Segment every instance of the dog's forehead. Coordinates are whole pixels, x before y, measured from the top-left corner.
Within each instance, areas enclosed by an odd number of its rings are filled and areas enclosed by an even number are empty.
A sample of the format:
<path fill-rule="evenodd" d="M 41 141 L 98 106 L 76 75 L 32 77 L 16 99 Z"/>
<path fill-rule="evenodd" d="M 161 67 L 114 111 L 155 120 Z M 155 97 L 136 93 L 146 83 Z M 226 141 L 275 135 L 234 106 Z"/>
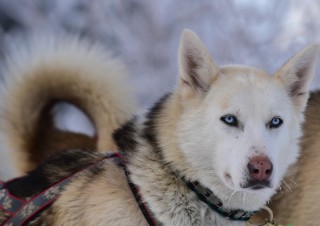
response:
<path fill-rule="evenodd" d="M 253 74 L 257 76 L 270 76 L 268 73 L 260 69 L 243 65 L 224 65 L 226 66 L 221 66 L 220 69 L 221 73 L 227 75 L 232 75 L 232 76 L 244 74 L 243 75 Z"/>
<path fill-rule="evenodd" d="M 238 65 L 232 65 L 228 66 L 225 66 L 221 67 L 220 72 L 221 70 L 221 78 L 224 78 L 231 82 L 235 83 L 235 84 L 239 85 L 243 84 L 244 85 L 251 85 L 258 86 L 269 83 L 272 79 L 272 76 L 270 75 L 266 72 L 262 70 L 255 68 L 246 66 Z"/>
<path fill-rule="evenodd" d="M 239 110 L 245 108 L 248 112 L 251 109 L 255 111 L 258 109 L 265 112 L 286 111 L 288 108 L 287 103 L 289 103 L 287 94 L 282 85 L 269 74 L 261 70 L 254 68 L 242 66 L 227 66 L 221 68 L 221 74 L 212 89 L 212 95 L 211 95 L 221 109 L 239 108 Z"/>

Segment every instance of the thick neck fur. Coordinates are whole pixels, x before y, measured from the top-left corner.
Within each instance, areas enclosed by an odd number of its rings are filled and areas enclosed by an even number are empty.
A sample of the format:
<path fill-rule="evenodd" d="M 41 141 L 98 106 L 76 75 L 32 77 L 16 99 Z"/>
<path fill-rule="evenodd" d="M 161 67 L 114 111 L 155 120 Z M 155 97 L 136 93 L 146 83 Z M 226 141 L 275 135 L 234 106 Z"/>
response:
<path fill-rule="evenodd" d="M 183 154 L 179 149 L 177 135 L 177 124 L 181 115 L 182 107 L 179 103 L 177 95 L 173 94 L 166 96 L 158 102 L 144 118 L 136 118 L 131 121 L 115 132 L 114 138 L 120 150 L 124 151 L 128 162 L 128 167 L 131 172 L 131 176 L 134 183 L 138 185 L 142 196 L 158 220 L 166 225 L 243 225 L 243 223 L 238 221 L 230 221 L 222 217 L 217 213 L 209 209 L 209 207 L 198 199 L 194 193 L 186 187 L 184 183 L 172 173 L 172 168 L 178 171 L 187 178 L 193 180 L 198 180 L 197 173 L 187 162 Z M 242 203 L 243 201 L 241 196 L 241 200 L 236 200 Z M 220 199 L 226 200 L 225 196 Z"/>

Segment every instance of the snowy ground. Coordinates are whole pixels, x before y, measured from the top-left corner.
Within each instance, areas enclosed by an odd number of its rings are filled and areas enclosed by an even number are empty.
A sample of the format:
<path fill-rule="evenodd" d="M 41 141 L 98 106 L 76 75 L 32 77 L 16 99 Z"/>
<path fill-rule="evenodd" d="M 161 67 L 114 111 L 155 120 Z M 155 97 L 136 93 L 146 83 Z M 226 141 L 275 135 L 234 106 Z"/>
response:
<path fill-rule="evenodd" d="M 190 28 L 198 34 L 209 49 L 216 61 L 221 64 L 237 63 L 259 67 L 272 73 L 295 52 L 311 42 L 320 41 L 320 2 L 316 0 L 305 1 L 293 0 L 289 1 L 267 0 L 252 1 L 246 0 L 229 0 L 223 1 L 201 0 L 197 1 L 189 0 L 163 0 L 159 1 L 137 0 L 47 0 L 0 0 L 0 51 L 3 47 L 3 41 L 18 33 L 23 33 L 35 30 L 44 32 L 49 30 L 73 32 L 78 33 L 91 39 L 102 43 L 116 55 L 123 59 L 127 65 L 132 85 L 135 89 L 142 110 L 148 106 L 167 91 L 174 87 L 177 74 L 177 50 L 181 31 L 185 28 Z M 0 178 L 6 178 L 11 176 L 10 163 L 7 159 L 7 151 L 0 149 Z M 318 75 L 313 83 L 313 89 L 320 87 L 320 76 Z"/>

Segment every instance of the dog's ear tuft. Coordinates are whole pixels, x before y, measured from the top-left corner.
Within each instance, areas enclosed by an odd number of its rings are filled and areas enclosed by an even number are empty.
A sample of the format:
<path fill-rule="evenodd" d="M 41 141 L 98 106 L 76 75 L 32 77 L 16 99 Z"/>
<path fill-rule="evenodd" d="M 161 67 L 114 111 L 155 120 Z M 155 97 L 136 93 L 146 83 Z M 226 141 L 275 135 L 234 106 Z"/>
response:
<path fill-rule="evenodd" d="M 179 67 L 181 91 L 189 97 L 200 93 L 203 94 L 209 90 L 212 83 L 219 72 L 219 67 L 215 65 L 211 57 L 206 48 L 195 33 L 189 30 L 184 30 L 181 38 L 179 52 Z"/>
<path fill-rule="evenodd" d="M 282 83 L 283 83 L 288 94 L 292 99 L 294 104 L 297 106 L 300 111 L 303 111 L 306 105 L 309 95 L 309 88 L 315 69 L 317 61 L 317 57 L 319 52 L 319 44 L 311 44 L 299 52 L 294 56 L 277 71 L 275 75 L 275 79 L 280 79 Z"/>

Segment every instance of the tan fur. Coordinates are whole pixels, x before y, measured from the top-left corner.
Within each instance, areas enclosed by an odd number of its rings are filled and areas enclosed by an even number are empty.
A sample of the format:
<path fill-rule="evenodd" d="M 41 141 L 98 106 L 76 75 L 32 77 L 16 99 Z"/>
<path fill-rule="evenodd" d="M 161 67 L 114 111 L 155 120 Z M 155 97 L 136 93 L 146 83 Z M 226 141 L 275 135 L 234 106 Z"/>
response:
<path fill-rule="evenodd" d="M 279 190 L 269 205 L 273 212 L 277 222 L 283 225 L 289 224 L 296 225 L 303 225 L 314 226 L 319 225 L 319 201 L 320 195 L 319 191 L 320 185 L 320 169 L 319 165 L 320 161 L 320 156 L 319 152 L 320 148 L 320 92 L 312 93 L 307 105 L 305 116 L 305 121 L 303 128 L 304 134 L 301 140 L 302 147 L 300 157 L 298 161 L 288 173 L 288 174 L 281 186 L 282 187 L 281 191 Z M 256 216 L 251 220 L 254 222 L 261 222 L 268 216 L 263 212 Z"/>
<path fill-rule="evenodd" d="M 29 41 L 34 45 L 29 47 L 23 46 L 18 51 L 10 50 L 8 58 L 14 58 L 14 62 L 9 60 L 5 72 L 4 83 L 2 90 L 1 117 L 2 115 L 1 128 L 5 133 L 9 148 L 15 156 L 15 160 L 21 173 L 28 171 L 33 168 L 48 155 L 41 156 L 41 151 L 48 152 L 39 147 L 46 141 L 54 131 L 48 132 L 50 122 L 47 118 L 49 114 L 50 107 L 56 102 L 62 100 L 75 104 L 89 116 L 96 127 L 97 134 L 104 138 L 98 140 L 97 145 L 87 145 L 91 147 L 97 146 L 97 151 L 105 151 L 115 148 L 111 136 L 112 131 L 125 121 L 129 119 L 133 110 L 134 102 L 129 87 L 125 86 L 123 65 L 119 61 L 112 59 L 97 45 L 93 46 L 86 42 L 65 37 L 54 39 L 46 37 L 41 39 Z M 32 157 L 39 156 L 38 160 Z M 46 139 L 44 133 L 48 134 Z M 83 136 L 84 141 L 88 139 Z M 73 147 L 65 145 L 63 147 Z"/>
<path fill-rule="evenodd" d="M 134 198 L 126 180 L 123 171 L 116 167 L 114 163 L 110 164 L 105 164 L 103 172 L 95 177 L 89 183 L 87 177 L 81 177 L 71 184 L 58 201 L 54 203 L 53 209 L 55 210 L 54 219 L 50 222 L 55 222 L 51 225 L 61 226 L 76 225 L 116 225 L 146 225 L 145 220 Z"/>

